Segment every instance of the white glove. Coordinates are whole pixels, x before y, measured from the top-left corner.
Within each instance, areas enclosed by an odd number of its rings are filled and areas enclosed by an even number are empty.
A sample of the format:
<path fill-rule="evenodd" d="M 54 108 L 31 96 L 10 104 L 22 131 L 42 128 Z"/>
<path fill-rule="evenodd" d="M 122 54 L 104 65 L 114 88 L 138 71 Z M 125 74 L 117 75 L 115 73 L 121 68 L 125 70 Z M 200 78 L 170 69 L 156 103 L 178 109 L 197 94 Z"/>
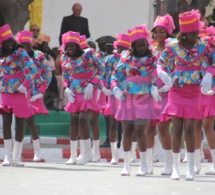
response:
<path fill-rule="evenodd" d="M 207 72 L 203 78 L 201 83 L 202 89 L 204 92 L 208 92 L 210 90 L 212 83 L 212 74 Z"/>
<path fill-rule="evenodd" d="M 159 75 L 159 77 L 167 87 L 171 88 L 173 84 L 172 81 L 172 80 L 166 72 L 163 71 L 159 72 L 158 77 Z"/>
<path fill-rule="evenodd" d="M 25 87 L 21 84 L 17 89 L 20 93 L 24 93 L 27 98 L 27 88 Z"/>
<path fill-rule="evenodd" d="M 0 93 L 1 93 L 5 91 L 5 87 L 1 86 L 0 87 Z"/>
<path fill-rule="evenodd" d="M 107 96 L 109 96 L 113 94 L 114 93 L 110 90 L 104 87 L 102 87 L 102 92 Z"/>
<path fill-rule="evenodd" d="M 167 85 L 164 85 L 164 86 L 158 89 L 158 91 L 163 93 L 164 92 L 168 92 L 169 88 Z"/>
<path fill-rule="evenodd" d="M 75 101 L 75 97 L 74 99 L 75 95 L 68 87 L 65 89 L 65 93 L 67 97 L 69 102 L 74 103 Z"/>
<path fill-rule="evenodd" d="M 92 99 L 93 89 L 93 84 L 89 83 L 85 89 L 84 95 L 84 99 L 87 100 L 88 100 Z"/>
<path fill-rule="evenodd" d="M 157 102 L 162 100 L 161 96 L 159 95 L 158 88 L 157 86 L 152 85 L 151 88 L 151 94 L 152 96 Z"/>
<path fill-rule="evenodd" d="M 101 90 L 99 88 L 97 91 L 97 97 L 96 102 L 98 102 L 100 98 L 101 94 Z"/>
<path fill-rule="evenodd" d="M 215 91 L 214 90 L 204 91 L 202 87 L 201 90 L 201 92 L 202 94 L 211 96 L 215 94 Z"/>
<path fill-rule="evenodd" d="M 34 102 L 38 99 L 43 98 L 43 94 L 42 93 L 38 93 L 40 94 L 33 95 L 30 100 L 30 102 Z"/>
<path fill-rule="evenodd" d="M 113 88 L 113 93 L 116 99 L 120 100 L 124 100 L 125 98 L 123 95 L 121 90 L 116 86 Z"/>

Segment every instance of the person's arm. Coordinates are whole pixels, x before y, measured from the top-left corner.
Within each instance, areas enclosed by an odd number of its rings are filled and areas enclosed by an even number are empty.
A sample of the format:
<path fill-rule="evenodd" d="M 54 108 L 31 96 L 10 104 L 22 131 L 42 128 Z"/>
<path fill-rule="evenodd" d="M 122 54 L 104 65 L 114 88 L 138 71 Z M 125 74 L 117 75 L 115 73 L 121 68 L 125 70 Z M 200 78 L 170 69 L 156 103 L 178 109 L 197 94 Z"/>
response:
<path fill-rule="evenodd" d="M 88 19 L 86 19 L 86 38 L 90 38 L 90 34 L 89 30 Z"/>
<path fill-rule="evenodd" d="M 62 45 L 62 34 L 66 33 L 68 30 L 67 31 L 67 26 L 65 17 L 64 17 L 61 24 L 61 27 L 59 39 L 59 44 Z"/>

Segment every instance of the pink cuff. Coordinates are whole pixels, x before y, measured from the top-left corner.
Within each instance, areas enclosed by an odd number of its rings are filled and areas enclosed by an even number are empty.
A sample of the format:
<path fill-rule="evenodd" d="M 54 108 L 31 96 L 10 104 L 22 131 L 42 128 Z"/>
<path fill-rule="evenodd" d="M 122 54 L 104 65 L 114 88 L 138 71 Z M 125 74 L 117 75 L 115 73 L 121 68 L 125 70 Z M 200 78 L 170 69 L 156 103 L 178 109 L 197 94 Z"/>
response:
<path fill-rule="evenodd" d="M 207 72 L 211 73 L 214 77 L 215 75 L 215 67 L 209 67 L 207 70 Z"/>
<path fill-rule="evenodd" d="M 43 94 L 45 93 L 46 89 L 47 89 L 45 85 L 43 85 L 39 88 L 39 92 Z"/>
<path fill-rule="evenodd" d="M 99 82 L 99 79 L 95 78 L 92 78 L 89 82 L 95 85 L 96 84 Z"/>
<path fill-rule="evenodd" d="M 26 79 L 24 79 L 24 81 L 22 83 L 23 86 L 27 88 L 30 86 L 31 83 L 32 82 Z"/>
<path fill-rule="evenodd" d="M 157 73 L 158 75 L 161 71 L 165 71 L 166 72 L 164 68 L 161 66 L 157 66 Z"/>
<path fill-rule="evenodd" d="M 63 84 L 63 88 L 65 88 L 69 86 L 69 83 L 66 81 L 64 81 Z"/>
<path fill-rule="evenodd" d="M 115 86 L 118 86 L 118 83 L 116 81 L 112 81 L 114 82 L 111 82 L 111 88 L 110 86 L 111 91 Z"/>

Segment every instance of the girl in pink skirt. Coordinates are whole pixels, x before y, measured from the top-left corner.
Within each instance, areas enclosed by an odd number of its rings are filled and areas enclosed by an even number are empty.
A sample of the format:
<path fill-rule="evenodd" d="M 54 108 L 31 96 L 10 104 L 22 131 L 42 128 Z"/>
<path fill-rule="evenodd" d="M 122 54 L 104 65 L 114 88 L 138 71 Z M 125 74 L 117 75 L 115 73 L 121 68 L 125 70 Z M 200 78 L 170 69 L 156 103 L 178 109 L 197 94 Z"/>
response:
<path fill-rule="evenodd" d="M 154 136 L 156 133 L 156 125 L 158 122 L 158 131 L 161 139 L 163 150 L 164 148 L 164 169 L 161 174 L 162 175 L 170 175 L 172 172 L 172 157 L 171 136 L 169 130 L 170 120 L 170 116 L 165 115 L 161 114 L 167 103 L 168 95 L 168 90 L 164 84 L 159 78 L 156 83 L 159 88 L 159 93 L 162 98 L 162 99 L 159 103 L 158 109 L 156 109 L 160 117 L 158 121 L 154 121 L 155 123 L 150 125 L 149 131 L 147 131 L 147 147 L 149 143 L 151 147 L 147 148 L 147 155 L 148 173 L 149 173 L 153 172 L 152 159 L 152 153 L 154 145 Z M 168 14 L 167 15 L 161 16 L 157 16 L 157 17 L 154 23 L 152 31 L 152 37 L 157 43 L 157 44 L 153 49 L 154 54 L 159 57 L 164 49 L 165 49 L 165 40 L 170 37 L 175 27 L 172 17 Z M 150 135 L 152 136 L 148 136 L 148 132 Z"/>
<path fill-rule="evenodd" d="M 18 48 L 17 44 L 13 38 L 13 35 L 8 24 L 0 28 L 0 40 L 1 44 L 0 63 L 0 71 L 2 71 L 4 75 L 0 82 L 0 91 L 2 94 L 2 101 L 0 105 L 0 111 L 3 117 L 3 132 L 4 136 L 5 156 L 4 162 L 1 164 L 4 166 L 9 166 L 12 164 L 16 166 L 20 166 L 24 165 L 20 162 L 19 155 L 20 148 L 24 133 L 25 119 L 30 117 L 34 115 L 34 111 L 31 108 L 29 104 L 29 94 L 27 90 L 38 71 L 36 67 L 24 49 Z M 12 117 L 13 113 L 16 117 L 16 130 L 14 146 L 12 151 L 11 127 Z"/>
<path fill-rule="evenodd" d="M 152 94 L 155 99 L 159 99 L 158 88 L 154 85 L 153 85 L 156 80 L 156 76 L 154 76 L 156 71 L 156 56 L 153 56 L 149 48 L 149 33 L 145 26 L 146 25 L 142 25 L 128 30 L 128 34 L 130 38 L 131 46 L 131 50 L 123 52 L 121 56 L 120 60 L 116 68 L 113 72 L 111 83 L 111 88 L 115 97 L 119 100 L 119 105 L 116 112 L 115 117 L 118 120 L 122 121 L 123 131 L 123 139 L 124 161 L 124 167 L 121 175 L 124 176 L 130 175 L 130 156 L 131 152 L 132 136 L 135 131 L 140 153 L 140 166 L 137 172 L 137 176 L 145 176 L 147 171 L 146 156 L 146 142 L 145 127 L 148 121 L 158 119 L 158 117 L 154 111 L 152 103 L 150 96 Z"/>
<path fill-rule="evenodd" d="M 52 77 L 51 71 L 48 66 L 43 53 L 37 50 L 34 51 L 32 47 L 33 41 L 33 33 L 29 31 L 22 31 L 17 34 L 16 39 L 17 43 L 21 44 L 33 61 L 39 71 L 34 78 L 33 82 L 31 83 L 30 90 L 30 106 L 31 104 L 35 111 L 35 114 L 31 117 L 27 119 L 27 123 L 30 128 L 30 129 L 32 136 L 33 143 L 34 149 L 34 156 L 33 161 L 41 161 L 42 157 L 41 156 L 40 143 L 39 139 L 38 130 L 34 120 L 36 114 L 43 114 L 47 115 L 49 113 L 43 102 L 43 98 L 44 94 L 47 89 L 49 84 L 50 84 Z"/>
<path fill-rule="evenodd" d="M 195 147 L 194 128 L 195 120 L 203 118 L 200 105 L 200 89 L 201 75 L 208 66 L 206 60 L 206 56 L 209 55 L 208 45 L 206 41 L 202 41 L 198 39 L 199 31 L 201 27 L 200 16 L 199 12 L 192 10 L 192 11 L 183 13 L 179 15 L 180 33 L 177 39 L 168 39 L 166 43 L 166 49 L 162 54 L 158 61 L 158 74 L 166 86 L 171 87 L 173 81 L 173 87 L 169 90 L 168 97 L 168 101 L 163 113 L 164 114 L 172 116 L 173 130 L 172 146 L 173 150 L 173 171 L 171 177 L 174 180 L 180 180 L 180 174 L 179 170 L 180 160 L 180 154 L 182 133 L 184 128 L 185 134 L 185 139 L 187 144 L 188 156 L 188 160 L 187 171 L 185 179 L 188 180 L 194 180 L 194 153 Z M 208 79 L 206 75 L 202 83 L 203 87 L 207 89 L 208 87 Z M 171 73 L 172 79 L 166 74 L 168 69 Z"/>
<path fill-rule="evenodd" d="M 115 116 L 117 108 L 119 103 L 118 99 L 115 98 L 109 89 L 111 85 L 111 77 L 112 73 L 115 69 L 120 59 L 120 55 L 122 51 L 127 50 L 130 48 L 130 39 L 128 35 L 126 34 L 118 34 L 117 39 L 114 43 L 114 47 L 115 49 L 112 55 L 107 56 L 105 60 L 106 72 L 106 82 L 107 88 L 103 87 L 102 90 L 108 97 L 108 101 L 102 115 L 109 116 L 110 125 L 109 134 L 111 150 L 112 155 L 111 164 L 116 164 L 118 163 L 117 144 L 116 133 L 117 135 L 117 121 L 114 116 Z"/>
<path fill-rule="evenodd" d="M 104 64 L 96 57 L 94 52 L 90 49 L 82 50 L 80 47 L 80 34 L 75 32 L 69 31 L 62 36 L 62 48 L 65 52 L 60 59 L 60 63 L 62 67 L 62 73 L 65 92 L 67 96 L 69 101 L 64 110 L 71 113 L 71 125 L 70 129 L 71 149 L 71 155 L 70 159 L 65 164 L 85 164 L 92 159 L 91 143 L 89 131 L 88 120 L 91 115 L 93 111 L 97 111 L 97 106 L 96 102 L 97 98 L 97 92 L 93 86 L 98 85 L 102 74 L 105 70 Z M 77 153 L 77 144 L 78 132 L 83 139 L 83 147 L 84 145 L 83 157 L 77 161 L 76 155 Z"/>

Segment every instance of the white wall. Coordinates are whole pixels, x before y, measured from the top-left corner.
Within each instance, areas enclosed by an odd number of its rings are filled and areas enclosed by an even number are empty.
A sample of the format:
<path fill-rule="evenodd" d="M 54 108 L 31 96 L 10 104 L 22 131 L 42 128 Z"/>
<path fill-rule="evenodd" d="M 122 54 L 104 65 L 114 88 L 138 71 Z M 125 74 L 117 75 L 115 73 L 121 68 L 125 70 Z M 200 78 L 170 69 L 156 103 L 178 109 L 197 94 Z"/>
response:
<path fill-rule="evenodd" d="M 152 23 L 154 14 L 153 11 L 151 0 L 79 0 L 75 1 L 67 0 L 44 0 L 43 23 L 42 32 L 47 34 L 47 35 L 51 36 L 51 41 L 50 46 L 53 47 L 59 45 L 58 39 L 60 31 L 61 22 L 63 17 L 72 14 L 71 10 L 72 6 L 75 2 L 79 2 L 83 6 L 82 16 L 88 18 L 90 32 L 91 36 L 94 40 L 99 37 L 105 35 L 110 35 L 114 36 L 118 33 L 127 33 L 127 29 L 145 23 L 151 28 Z"/>

